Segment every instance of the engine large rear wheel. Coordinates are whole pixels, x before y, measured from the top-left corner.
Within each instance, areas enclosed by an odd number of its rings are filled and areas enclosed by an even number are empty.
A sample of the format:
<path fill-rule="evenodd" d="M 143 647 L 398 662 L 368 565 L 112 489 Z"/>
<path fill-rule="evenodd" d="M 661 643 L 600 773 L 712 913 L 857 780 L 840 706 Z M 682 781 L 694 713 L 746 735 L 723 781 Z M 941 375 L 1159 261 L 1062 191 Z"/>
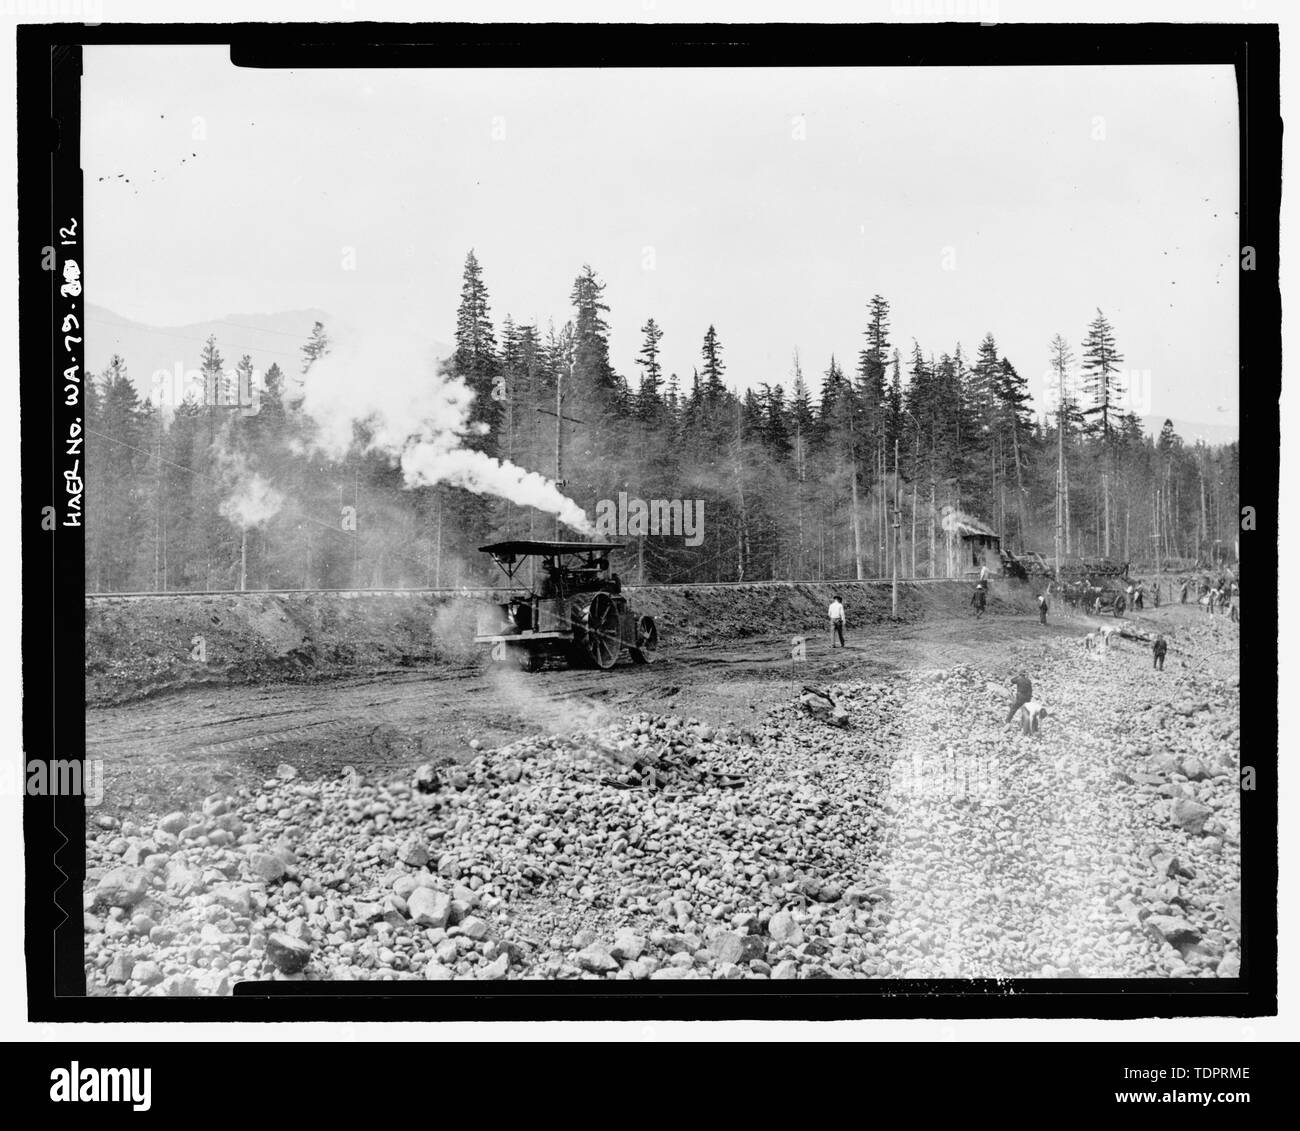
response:
<path fill-rule="evenodd" d="M 653 618 L 648 615 L 643 615 L 637 619 L 637 632 L 636 645 L 629 650 L 631 658 L 635 663 L 642 664 L 653 663 L 656 658 L 658 643 L 657 629 Z"/>
<path fill-rule="evenodd" d="M 593 598 L 584 615 L 582 645 L 588 659 L 595 667 L 605 670 L 612 668 L 618 659 L 622 646 L 619 630 L 618 614 L 610 595 L 598 592 Z"/>

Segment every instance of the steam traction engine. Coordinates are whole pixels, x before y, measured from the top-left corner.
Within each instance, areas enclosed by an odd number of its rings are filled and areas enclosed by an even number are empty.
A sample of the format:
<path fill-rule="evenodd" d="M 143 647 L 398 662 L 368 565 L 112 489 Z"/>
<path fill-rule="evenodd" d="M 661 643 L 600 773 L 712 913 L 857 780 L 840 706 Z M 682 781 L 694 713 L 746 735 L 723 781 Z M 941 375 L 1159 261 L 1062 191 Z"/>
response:
<path fill-rule="evenodd" d="M 480 608 L 475 643 L 492 644 L 494 660 L 514 663 L 527 672 L 539 670 L 548 656 L 564 657 L 573 665 L 612 669 L 625 648 L 635 663 L 653 663 L 659 639 L 653 618 L 630 611 L 616 574 L 610 573 L 608 552 L 622 547 L 613 543 L 541 541 L 506 541 L 479 548 L 497 563 L 513 585 L 526 562 L 530 567 L 529 583 L 504 602 Z"/>

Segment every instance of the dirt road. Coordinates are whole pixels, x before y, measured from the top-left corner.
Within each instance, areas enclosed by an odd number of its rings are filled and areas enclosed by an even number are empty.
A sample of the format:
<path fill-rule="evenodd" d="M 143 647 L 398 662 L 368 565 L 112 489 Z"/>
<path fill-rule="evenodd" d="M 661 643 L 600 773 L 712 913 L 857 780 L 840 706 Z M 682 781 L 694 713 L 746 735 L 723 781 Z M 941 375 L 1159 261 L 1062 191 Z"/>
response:
<path fill-rule="evenodd" d="M 995 663 L 1008 645 L 1083 633 L 1084 620 L 1060 619 L 1043 629 L 1032 616 L 1006 615 L 978 621 L 961 616 L 902 625 L 874 624 L 849 635 L 849 648 L 832 650 L 825 634 L 806 638 L 806 659 L 796 665 L 790 658 L 791 636 L 773 634 L 726 645 L 692 645 L 661 652 L 659 662 L 645 668 L 623 663 L 610 672 L 558 669 L 530 674 L 472 663 L 432 662 L 421 667 L 383 668 L 325 683 L 191 689 L 123 706 L 92 709 L 87 716 L 87 756 L 104 760 L 105 812 L 175 808 L 185 798 L 199 799 L 216 789 L 265 780 L 279 763 L 290 762 L 306 777 L 337 774 L 347 764 L 369 773 L 472 756 L 471 740 L 489 749 L 531 733 L 552 733 L 581 728 L 608 716 L 638 710 L 693 716 L 709 722 L 741 723 L 791 695 L 797 685 L 876 676 L 941 663 Z"/>

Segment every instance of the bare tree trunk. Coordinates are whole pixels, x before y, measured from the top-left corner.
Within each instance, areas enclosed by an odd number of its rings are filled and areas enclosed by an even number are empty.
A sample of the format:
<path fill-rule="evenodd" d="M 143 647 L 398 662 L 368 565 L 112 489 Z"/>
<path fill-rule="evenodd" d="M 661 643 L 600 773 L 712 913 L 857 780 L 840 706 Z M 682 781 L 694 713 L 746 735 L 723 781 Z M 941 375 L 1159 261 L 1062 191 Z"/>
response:
<path fill-rule="evenodd" d="M 801 429 L 801 425 L 797 424 L 795 444 L 797 524 L 797 563 L 792 575 L 797 579 L 802 579 L 805 572 L 804 494 L 805 466 Z"/>
<path fill-rule="evenodd" d="M 1061 576 L 1063 538 L 1065 518 L 1063 497 L 1064 481 L 1064 452 L 1062 418 L 1063 414 L 1058 414 L 1057 428 L 1058 432 L 1058 465 L 1055 480 L 1055 506 L 1054 551 L 1056 577 L 1059 583 Z"/>
<path fill-rule="evenodd" d="M 1198 455 L 1198 466 L 1200 489 L 1200 535 L 1196 557 L 1203 556 L 1205 546 L 1208 541 L 1207 509 L 1206 502 L 1206 492 L 1204 470 L 1204 452 L 1200 451 Z"/>
<path fill-rule="evenodd" d="M 1070 493 L 1069 474 L 1069 466 L 1062 457 L 1062 472 L 1064 481 L 1063 492 L 1065 550 L 1067 557 L 1072 553 Z"/>
<path fill-rule="evenodd" d="M 442 534 L 442 500 L 440 489 L 436 499 L 436 522 L 435 545 L 435 588 L 441 588 L 441 556 Z"/>
<path fill-rule="evenodd" d="M 1013 420 L 1012 431 L 1012 437 L 1013 457 L 1015 468 L 1017 491 L 1017 510 L 1022 550 L 1026 545 L 1026 539 L 1028 527 L 1028 518 L 1026 506 L 1026 493 L 1024 485 L 1018 441 L 1018 429 Z"/>
<path fill-rule="evenodd" d="M 858 496 L 858 474 L 853 407 L 850 399 L 849 404 L 851 499 L 855 565 L 855 577 L 860 580 L 864 578 L 862 558 L 862 538 L 861 519 Z"/>
<path fill-rule="evenodd" d="M 916 549 L 919 479 L 916 466 L 919 461 L 914 454 L 913 491 L 911 525 L 911 567 L 910 576 L 914 579 L 917 575 L 917 556 Z M 919 435 L 918 433 L 916 452 L 919 456 Z"/>
<path fill-rule="evenodd" d="M 1110 511 L 1109 480 L 1108 471 L 1102 471 L 1103 508 L 1103 529 L 1104 539 L 1101 556 L 1109 558 L 1111 550 Z"/>
<path fill-rule="evenodd" d="M 929 571 L 928 575 L 932 578 L 936 576 L 936 553 L 937 549 L 936 542 L 936 485 L 932 476 L 931 481 L 931 490 L 929 524 Z"/>
<path fill-rule="evenodd" d="M 860 580 L 864 578 L 862 554 L 862 542 L 861 519 L 858 498 L 856 460 L 851 466 L 851 493 L 852 523 L 854 543 L 855 573 L 856 578 Z"/>
<path fill-rule="evenodd" d="M 884 536 L 883 543 L 886 557 L 882 561 L 882 569 L 879 576 L 886 576 L 888 572 L 888 565 L 895 551 L 894 541 L 895 535 L 892 528 L 890 483 L 889 447 L 887 439 L 882 436 L 881 445 L 882 466 L 880 498 L 882 532 Z"/>
<path fill-rule="evenodd" d="M 1101 500 L 1095 500 L 1098 504 L 1095 510 L 1095 537 L 1097 556 L 1102 556 L 1102 519 L 1100 503 Z"/>
<path fill-rule="evenodd" d="M 1167 524 L 1169 531 L 1171 544 L 1176 547 L 1175 552 L 1180 556 L 1186 556 L 1181 549 L 1186 547 L 1183 542 L 1184 532 L 1180 524 L 1177 520 L 1179 515 L 1180 495 L 1178 482 L 1175 478 L 1172 482 L 1173 488 L 1173 507 L 1170 512 L 1168 500 L 1169 496 L 1167 487 L 1165 495 L 1165 508 L 1168 513 Z"/>

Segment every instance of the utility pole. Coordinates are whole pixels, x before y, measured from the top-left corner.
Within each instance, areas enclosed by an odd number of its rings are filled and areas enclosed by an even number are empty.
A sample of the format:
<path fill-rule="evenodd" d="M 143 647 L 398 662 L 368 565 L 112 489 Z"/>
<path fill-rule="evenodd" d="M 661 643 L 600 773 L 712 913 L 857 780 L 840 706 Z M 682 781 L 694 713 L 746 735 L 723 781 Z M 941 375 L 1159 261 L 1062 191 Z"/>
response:
<path fill-rule="evenodd" d="M 1159 517 L 1161 509 L 1161 490 L 1157 488 L 1155 494 L 1155 505 L 1157 520 L 1155 524 L 1156 531 L 1154 535 L 1155 539 L 1156 565 L 1156 579 L 1157 593 L 1161 584 L 1161 536 L 1159 528 Z"/>
<path fill-rule="evenodd" d="M 242 593 L 246 590 L 246 558 L 247 536 L 247 526 L 241 526 L 240 576 L 240 581 L 239 588 Z"/>
<path fill-rule="evenodd" d="M 442 500 L 441 489 L 435 485 L 436 497 L 435 567 L 434 580 L 435 588 L 441 588 L 441 554 L 442 532 Z"/>
<path fill-rule="evenodd" d="M 901 529 L 899 514 L 899 483 L 898 476 L 899 470 L 898 463 L 899 442 L 896 436 L 894 447 L 894 509 L 892 529 L 894 533 L 891 557 L 892 573 L 892 617 L 897 620 L 898 614 L 898 581 L 899 533 Z"/>
<path fill-rule="evenodd" d="M 917 530 L 917 516 L 919 497 L 919 426 L 915 436 L 914 448 L 912 518 L 911 529 L 911 568 L 910 575 L 914 580 L 917 576 L 916 534 Z"/>
<path fill-rule="evenodd" d="M 538 407 L 536 411 L 543 414 L 556 416 L 555 463 L 555 486 L 561 490 L 566 484 L 562 476 L 562 421 L 567 420 L 581 425 L 584 421 L 563 415 L 563 370 L 557 370 L 556 379 L 556 409 L 552 411 Z M 559 541 L 560 522 L 557 514 L 554 526 L 554 539 Z M 572 378 L 572 363 L 569 364 L 569 374 Z"/>
<path fill-rule="evenodd" d="M 155 511 L 154 562 L 154 591 L 165 591 L 164 577 L 165 571 L 163 564 L 164 556 L 163 544 L 165 537 L 165 514 L 163 505 L 162 422 L 162 406 L 160 402 L 157 412 L 156 448 L 155 465 L 156 469 L 155 482 L 155 496 L 157 500 Z"/>
<path fill-rule="evenodd" d="M 556 409 L 555 479 L 557 490 L 561 490 L 564 486 L 564 481 L 562 477 L 562 419 L 564 378 L 563 367 L 557 367 L 556 376 Z M 555 519 L 554 538 L 559 541 L 560 523 L 558 513 Z M 569 363 L 569 375 L 572 379 L 572 354 Z"/>
<path fill-rule="evenodd" d="M 1057 582 L 1061 580 L 1063 527 L 1065 516 L 1063 497 L 1065 486 L 1064 447 L 1064 388 L 1060 389 L 1061 405 L 1057 418 L 1058 441 L 1058 462 L 1056 482 L 1055 569 Z"/>

